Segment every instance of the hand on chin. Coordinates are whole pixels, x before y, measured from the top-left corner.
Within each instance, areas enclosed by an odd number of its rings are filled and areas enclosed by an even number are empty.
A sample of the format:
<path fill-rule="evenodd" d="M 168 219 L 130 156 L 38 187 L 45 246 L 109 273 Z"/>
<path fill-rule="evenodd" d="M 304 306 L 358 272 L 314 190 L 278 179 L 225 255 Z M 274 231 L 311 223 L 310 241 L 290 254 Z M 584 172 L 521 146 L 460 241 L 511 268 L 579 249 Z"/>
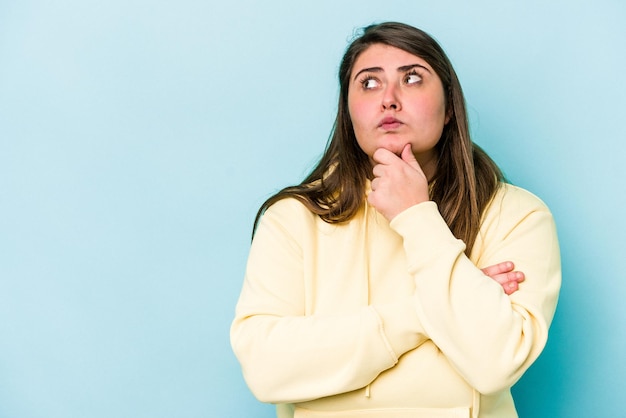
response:
<path fill-rule="evenodd" d="M 389 150 L 397 156 L 400 157 L 405 146 L 411 142 L 402 135 L 395 132 L 388 132 L 379 139 L 377 148 L 381 148 Z"/>

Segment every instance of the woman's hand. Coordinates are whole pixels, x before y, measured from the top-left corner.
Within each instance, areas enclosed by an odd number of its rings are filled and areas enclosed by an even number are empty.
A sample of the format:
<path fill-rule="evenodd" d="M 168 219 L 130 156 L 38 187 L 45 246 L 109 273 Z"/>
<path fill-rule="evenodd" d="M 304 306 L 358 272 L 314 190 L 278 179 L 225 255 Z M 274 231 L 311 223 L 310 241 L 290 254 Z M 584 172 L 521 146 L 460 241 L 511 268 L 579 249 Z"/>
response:
<path fill-rule="evenodd" d="M 414 205 L 430 200 L 428 192 L 428 182 L 426 176 L 411 151 L 411 145 L 407 144 L 403 149 L 400 157 L 388 150 L 383 148 L 377 149 L 372 158 L 376 164 L 373 169 L 374 178 L 371 184 L 372 190 L 368 197 L 368 202 L 390 221 L 398 214 Z M 519 283 L 525 280 L 524 272 L 514 270 L 515 266 L 512 262 L 507 261 L 481 269 L 483 273 L 500 284 L 507 295 L 511 295 L 519 289 Z"/>
<path fill-rule="evenodd" d="M 515 266 L 512 262 L 508 261 L 486 267 L 482 269 L 483 273 L 491 278 L 500 284 L 507 295 L 510 295 L 519 289 L 519 285 L 525 278 L 524 273 L 520 271 L 514 271 Z"/>
<path fill-rule="evenodd" d="M 411 145 L 407 143 L 399 157 L 389 150 L 382 148 L 376 150 L 372 157 L 376 164 L 373 168 L 374 178 L 371 183 L 372 191 L 368 196 L 368 202 L 384 216 L 390 222 L 396 215 L 412 206 L 429 200 L 428 183 L 426 176 L 411 151 Z"/>

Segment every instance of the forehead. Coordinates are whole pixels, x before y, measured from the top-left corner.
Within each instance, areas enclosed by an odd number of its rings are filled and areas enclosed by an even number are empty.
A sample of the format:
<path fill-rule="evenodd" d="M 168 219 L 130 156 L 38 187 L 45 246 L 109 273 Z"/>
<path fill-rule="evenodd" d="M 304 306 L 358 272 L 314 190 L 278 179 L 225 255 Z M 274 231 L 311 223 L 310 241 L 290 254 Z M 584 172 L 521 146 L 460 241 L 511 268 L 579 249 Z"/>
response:
<path fill-rule="evenodd" d="M 373 44 L 363 51 L 356 59 L 352 69 L 351 74 L 355 74 L 357 72 L 367 68 L 381 68 L 385 70 L 395 70 L 400 67 L 408 65 L 417 64 L 425 67 L 430 70 L 432 69 L 428 62 L 422 58 L 399 48 L 383 44 Z"/>

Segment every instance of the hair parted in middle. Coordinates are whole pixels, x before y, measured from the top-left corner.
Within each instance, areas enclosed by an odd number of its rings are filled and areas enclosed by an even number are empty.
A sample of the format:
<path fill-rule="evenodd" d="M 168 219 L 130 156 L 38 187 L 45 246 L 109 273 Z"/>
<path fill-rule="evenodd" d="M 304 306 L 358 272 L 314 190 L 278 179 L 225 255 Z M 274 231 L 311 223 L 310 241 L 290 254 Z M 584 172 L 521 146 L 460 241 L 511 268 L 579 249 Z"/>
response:
<path fill-rule="evenodd" d="M 449 119 L 436 146 L 437 164 L 435 175 L 430 181 L 430 199 L 437 203 L 440 213 L 455 236 L 466 243 L 466 255 L 470 253 L 479 229 L 482 213 L 504 178 L 498 167 L 484 151 L 471 141 L 464 97 L 460 83 L 450 61 L 438 43 L 424 31 L 403 23 L 387 22 L 365 27 L 347 48 L 339 68 L 339 98 L 336 118 L 328 144 L 319 162 L 307 177 L 298 185 L 284 188 L 264 202 L 257 214 L 254 224 L 255 228 L 263 212 L 277 201 L 289 197 L 297 198 L 311 211 L 328 223 L 341 223 L 352 219 L 365 202 L 365 187 L 367 180 L 372 178 L 372 167 L 368 156 L 362 151 L 357 142 L 348 109 L 348 93 L 353 66 L 360 55 L 373 44 L 392 46 L 424 59 L 433 69 L 442 82 L 446 104 L 446 113 Z"/>

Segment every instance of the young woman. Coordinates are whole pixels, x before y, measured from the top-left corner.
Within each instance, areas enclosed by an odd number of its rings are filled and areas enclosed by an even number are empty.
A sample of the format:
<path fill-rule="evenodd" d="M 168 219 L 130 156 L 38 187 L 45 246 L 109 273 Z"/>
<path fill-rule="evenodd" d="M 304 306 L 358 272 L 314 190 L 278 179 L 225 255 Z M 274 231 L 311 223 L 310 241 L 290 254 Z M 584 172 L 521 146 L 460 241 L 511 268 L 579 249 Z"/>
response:
<path fill-rule="evenodd" d="M 510 388 L 541 353 L 555 309 L 561 281 L 559 251 L 553 218 L 544 204 L 530 193 L 503 182 L 498 167 L 470 138 L 463 94 L 455 72 L 441 47 L 426 33 L 398 22 L 370 26 L 348 47 L 339 70 L 340 93 L 336 123 L 328 146 L 316 169 L 299 185 L 284 189 L 263 203 L 258 215 L 244 283 L 231 332 L 231 340 L 248 385 L 260 401 L 276 403 L 278 417 L 517 417 Z"/>

